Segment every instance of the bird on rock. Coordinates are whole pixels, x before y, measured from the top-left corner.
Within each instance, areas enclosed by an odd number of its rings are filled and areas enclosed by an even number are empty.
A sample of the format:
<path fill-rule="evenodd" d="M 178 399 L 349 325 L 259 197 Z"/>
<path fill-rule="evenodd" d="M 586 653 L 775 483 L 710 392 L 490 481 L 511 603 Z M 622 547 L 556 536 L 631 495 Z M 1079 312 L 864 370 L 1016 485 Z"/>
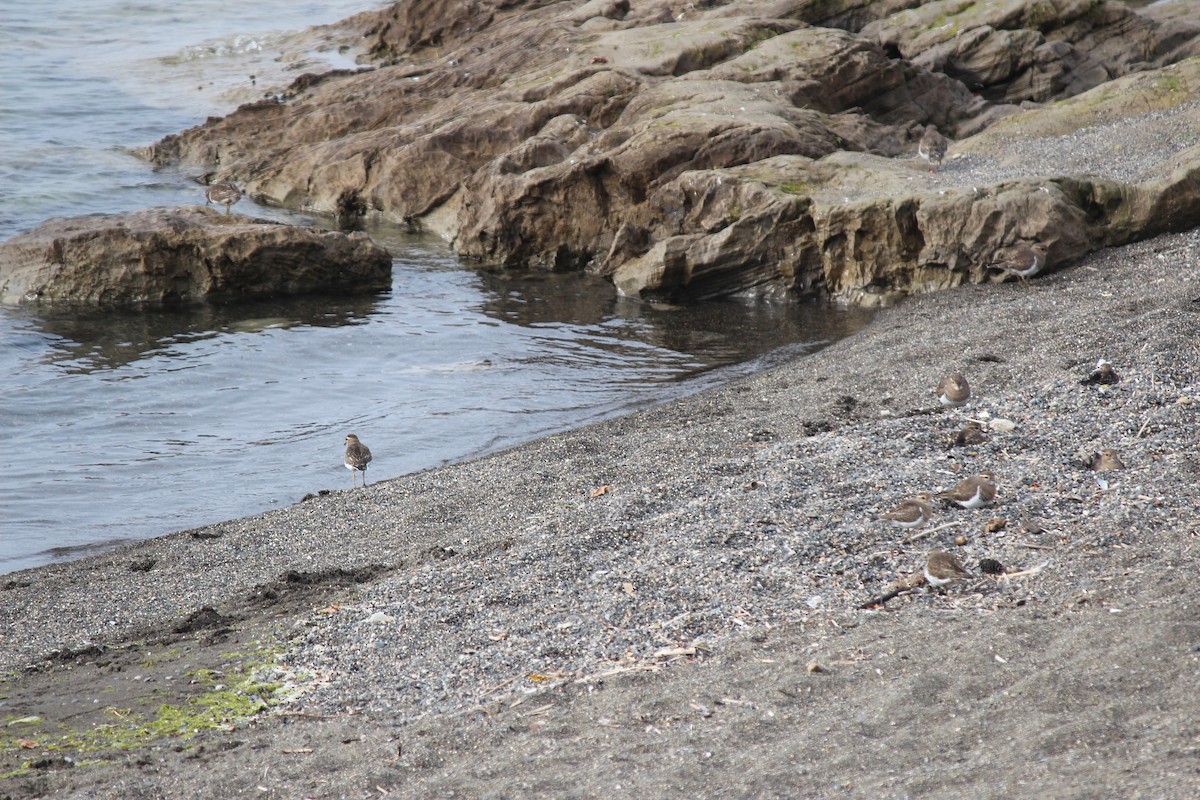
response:
<path fill-rule="evenodd" d="M 242 194 L 239 188 L 232 182 L 225 181 L 208 186 L 205 192 L 206 204 L 216 204 L 225 206 L 225 213 L 229 214 L 231 206 L 240 201 Z"/>
<path fill-rule="evenodd" d="M 931 173 L 940 169 L 948 148 L 948 142 L 944 136 L 940 134 L 935 125 L 931 124 L 926 127 L 923 135 L 918 145 L 918 154 L 929 163 Z"/>

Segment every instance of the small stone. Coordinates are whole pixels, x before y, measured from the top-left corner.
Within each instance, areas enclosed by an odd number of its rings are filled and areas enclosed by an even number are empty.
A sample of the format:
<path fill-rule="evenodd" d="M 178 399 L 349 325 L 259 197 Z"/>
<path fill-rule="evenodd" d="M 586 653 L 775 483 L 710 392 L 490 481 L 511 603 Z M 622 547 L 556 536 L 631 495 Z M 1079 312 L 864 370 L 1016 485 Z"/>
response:
<path fill-rule="evenodd" d="M 992 517 L 984 524 L 983 529 L 985 533 L 994 533 L 1005 529 L 1007 524 L 1006 518 L 1002 517 Z"/>
<path fill-rule="evenodd" d="M 806 667 L 806 671 L 811 674 L 822 673 L 826 670 L 818 663 L 813 661 L 807 663 Z"/>
<path fill-rule="evenodd" d="M 997 560 L 990 558 L 986 558 L 979 561 L 979 569 L 982 574 L 997 575 L 1004 574 L 1005 570 L 1004 566 Z"/>
<path fill-rule="evenodd" d="M 1041 521 L 1028 515 L 1022 514 L 1019 523 L 1019 531 L 1031 535 L 1039 535 L 1045 532 L 1045 528 Z"/>
<path fill-rule="evenodd" d="M 1003 418 L 995 418 L 988 422 L 989 427 L 994 431 L 998 433 L 1009 433 L 1016 429 L 1016 423 L 1010 420 Z"/>
<path fill-rule="evenodd" d="M 955 537 L 954 542 L 955 545 L 960 547 L 965 546 L 968 542 L 968 538 L 963 535 L 959 535 Z"/>

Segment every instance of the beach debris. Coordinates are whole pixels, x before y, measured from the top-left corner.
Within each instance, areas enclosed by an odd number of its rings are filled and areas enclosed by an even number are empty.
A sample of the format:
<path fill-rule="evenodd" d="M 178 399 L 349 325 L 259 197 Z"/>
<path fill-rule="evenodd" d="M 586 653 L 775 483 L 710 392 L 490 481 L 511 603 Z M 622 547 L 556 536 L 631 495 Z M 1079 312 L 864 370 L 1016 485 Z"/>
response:
<path fill-rule="evenodd" d="M 979 569 L 982 574 L 995 575 L 999 575 L 1004 574 L 1005 569 L 1001 562 L 992 558 L 984 558 L 979 561 Z"/>
<path fill-rule="evenodd" d="M 593 499 L 609 493 L 612 491 L 612 486 L 608 484 L 605 484 L 594 488 L 589 492 L 589 497 Z"/>

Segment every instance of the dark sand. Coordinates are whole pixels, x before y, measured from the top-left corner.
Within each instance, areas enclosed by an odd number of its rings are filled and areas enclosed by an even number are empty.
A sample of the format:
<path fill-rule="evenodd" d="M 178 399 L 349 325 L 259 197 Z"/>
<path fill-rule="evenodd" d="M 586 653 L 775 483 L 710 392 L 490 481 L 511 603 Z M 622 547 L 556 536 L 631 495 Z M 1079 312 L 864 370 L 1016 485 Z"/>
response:
<path fill-rule="evenodd" d="M 1030 283 L 974 286 L 905 302 L 852 338 L 716 390 L 464 464 L 317 498 L 274 513 L 181 533 L 89 559 L 0 577 L 0 761 L 0 797 L 436 797 L 1187 798 L 1200 796 L 1200 628 L 1195 605 L 1200 409 L 1200 233 L 1195 231 L 1096 254 Z M 930 532 L 900 531 L 875 518 L 916 491 L 942 489 L 986 466 L 1002 484 L 995 508 L 939 511 Z M 919 587 L 868 611 L 859 607 L 918 570 L 933 546 L 953 550 L 977 577 L 940 595 Z M 936 410 L 932 391 L 944 373 L 959 369 L 971 380 L 976 396 L 964 410 Z M 981 446 L 952 449 L 947 443 L 968 418 L 1011 421 Z M 178 723 L 204 729 L 190 739 L 169 730 L 160 708 L 196 708 L 217 702 L 216 715 Z M 1118 450 L 1126 469 L 1094 474 L 1079 458 L 1102 447 Z M 1080 384 L 1102 356 L 1123 376 L 1113 387 Z M 979 559 L 992 557 L 1017 576 L 981 576 Z"/>

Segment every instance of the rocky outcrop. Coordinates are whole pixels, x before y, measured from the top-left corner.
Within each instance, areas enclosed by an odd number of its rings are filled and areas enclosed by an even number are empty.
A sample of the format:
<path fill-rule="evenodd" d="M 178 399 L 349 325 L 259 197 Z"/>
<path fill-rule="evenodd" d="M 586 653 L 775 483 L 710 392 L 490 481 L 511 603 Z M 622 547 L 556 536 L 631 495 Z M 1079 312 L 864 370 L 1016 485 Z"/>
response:
<path fill-rule="evenodd" d="M 340 292 L 373 291 L 390 287 L 391 256 L 361 233 L 345 234 L 291 226 L 234 215 L 225 215 L 201 206 L 175 209 L 148 209 L 131 213 L 53 219 L 0 245 L 0 302 L 36 304 L 79 303 L 114 305 L 184 303 L 211 298 L 242 298 L 336 290 Z"/>
<path fill-rule="evenodd" d="M 990 168 L 1022 138 L 989 135 L 1015 119 L 1032 129 L 1075 112 L 1076 129 L 1102 123 L 1085 109 L 1107 108 L 1106 122 L 1185 106 L 1195 94 L 1196 61 L 1179 61 L 1200 51 L 1200 31 L 1186 14 L 1139 14 L 1112 0 L 1006 0 L 1002 2 L 821 0 L 672 4 L 656 0 L 593 0 L 553 4 L 473 0 L 420 0 L 360 17 L 375 69 L 305 78 L 280 101 L 264 101 L 162 141 L 146 151 L 154 163 L 198 163 L 275 203 L 324 210 L 346 221 L 365 214 L 420 225 L 443 235 L 462 254 L 501 267 L 595 270 L 630 296 L 682 299 L 737 293 L 830 293 L 862 301 L 987 278 L 986 264 L 1018 242 L 1038 237 L 1050 243 L 1052 264 L 1162 228 L 1158 207 L 1190 208 L 1195 202 L 1192 153 L 1132 181 L 1089 168 L 1063 172 L 1056 157 L 1002 171 Z M 927 123 L 957 139 L 944 171 L 932 176 L 910 158 Z M 1141 107 L 1127 103 L 1117 85 L 1139 87 Z M 1179 4 L 1200 11 L 1200 0 L 1175 0 Z M 1163 90 L 1173 82 L 1194 94 Z"/>
<path fill-rule="evenodd" d="M 1070 97 L 1125 74 L 1171 63 L 1200 54 L 1200 18 L 1193 17 L 1194 23 L 1164 23 L 1137 13 L 1122 4 L 1092 0 L 1005 0 L 983 3 L 958 0 L 935 0 L 867 24 L 860 33 L 915 64 L 958 80 L 992 102 L 1048 101 Z"/>

